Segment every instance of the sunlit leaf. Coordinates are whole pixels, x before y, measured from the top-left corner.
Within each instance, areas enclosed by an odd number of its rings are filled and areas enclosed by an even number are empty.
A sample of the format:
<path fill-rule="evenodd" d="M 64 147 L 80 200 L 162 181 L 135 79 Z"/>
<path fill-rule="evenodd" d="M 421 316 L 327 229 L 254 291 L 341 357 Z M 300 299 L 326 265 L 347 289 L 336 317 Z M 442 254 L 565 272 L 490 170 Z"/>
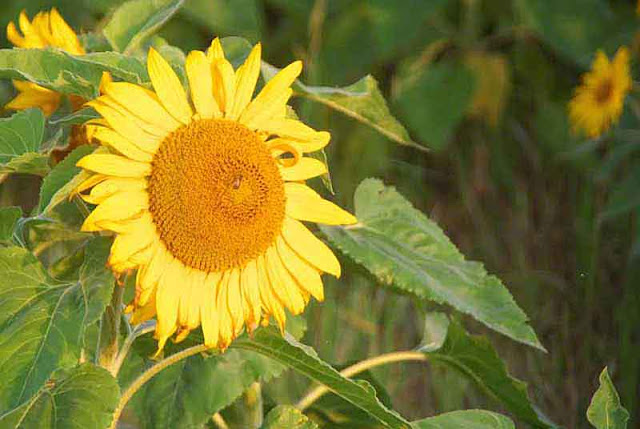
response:
<path fill-rule="evenodd" d="M 43 138 L 44 130 L 44 115 L 40 109 L 29 109 L 18 112 L 7 118 L 0 119 L 0 172 L 9 173 L 26 173 L 44 175 L 49 169 L 47 156 L 39 153 Z"/>
<path fill-rule="evenodd" d="M 50 429 L 64 428 L 75 429 L 104 429 L 111 423 L 112 415 L 117 405 L 119 397 L 119 389 L 116 381 L 106 369 L 86 363 L 72 369 L 56 371 L 48 381 L 46 385 L 39 389 L 32 399 L 6 414 L 0 415 L 0 426 L 4 428 L 27 428 Z"/>
<path fill-rule="evenodd" d="M 81 145 L 75 149 L 64 158 L 64 160 L 57 164 L 44 179 L 40 191 L 40 198 L 37 210 L 41 213 L 47 213 L 59 204 L 67 200 L 72 191 L 84 180 L 89 177 L 89 173 L 83 173 L 81 169 L 75 165 L 79 159 L 94 151 L 96 147 L 89 145 Z"/>
<path fill-rule="evenodd" d="M 261 429 L 279 429 L 283 428 L 292 429 L 317 429 L 318 427 L 314 422 L 309 419 L 301 412 L 293 406 L 285 405 L 281 405 L 272 409 L 267 415 Z"/>
<path fill-rule="evenodd" d="M 275 328 L 264 328 L 258 330 L 251 338 L 244 336 L 234 341 L 229 347 L 253 351 L 269 357 L 299 372 L 313 380 L 326 386 L 344 399 L 350 402 L 390 428 L 408 428 L 409 424 L 400 415 L 384 406 L 377 398 L 375 391 L 371 385 L 365 381 L 357 382 L 344 377 L 327 363 L 321 360 L 313 349 L 298 342 L 289 335 L 282 336 Z"/>
<path fill-rule="evenodd" d="M 454 320 L 449 325 L 445 341 L 440 348 L 424 347 L 420 349 L 433 361 L 439 361 L 458 370 L 478 385 L 482 389 L 503 403 L 506 409 L 518 418 L 529 423 L 532 427 L 547 428 L 552 427 L 540 419 L 529 400 L 525 383 L 509 375 L 504 363 L 497 354 L 494 348 L 486 337 L 468 335 L 460 323 Z M 440 328 L 444 326 L 441 313 L 439 322 Z"/>
<path fill-rule="evenodd" d="M 110 243 L 104 237 L 93 241 L 87 248 L 77 281 L 71 282 L 59 282 L 50 277 L 36 258 L 25 249 L 17 247 L 0 249 L 0 309 L 0 371 L 0 414 L 21 406 L 38 391 L 56 368 L 73 366 L 79 358 L 84 328 L 99 318 L 109 300 L 113 286 L 113 276 L 105 265 Z"/>
<path fill-rule="evenodd" d="M 515 340 L 543 350 L 532 328 L 528 325 L 526 316 L 497 277 L 488 274 L 480 263 L 467 260 L 434 222 L 417 210 L 392 187 L 386 187 L 380 180 L 368 179 L 360 184 L 355 194 L 355 210 L 359 223 L 349 226 L 321 227 L 330 239 L 345 253 L 363 265 L 383 283 L 419 298 L 448 304 L 460 311 L 472 316 L 489 327 Z"/>
<path fill-rule="evenodd" d="M 22 215 L 22 211 L 20 207 L 2 207 L 0 210 L 0 242 L 7 242 L 11 240 L 16 226 L 18 221 Z"/>
<path fill-rule="evenodd" d="M 606 366 L 599 376 L 600 386 L 593 396 L 587 412 L 587 418 L 590 423 L 598 429 L 626 429 L 629 418 L 629 412 L 621 405 L 619 396 L 608 373 Z"/>
<path fill-rule="evenodd" d="M 500 414 L 483 410 L 460 410 L 446 413 L 418 421 L 413 422 L 412 425 L 415 429 L 447 429 L 451 428 L 496 429 L 515 429 L 513 422 L 506 417 Z"/>
<path fill-rule="evenodd" d="M 177 12 L 184 2 L 184 0 L 131 0 L 122 4 L 115 11 L 108 22 L 103 29 L 103 33 L 115 51 L 129 53 L 136 48 L 147 38 L 155 32 L 168 20 Z"/>

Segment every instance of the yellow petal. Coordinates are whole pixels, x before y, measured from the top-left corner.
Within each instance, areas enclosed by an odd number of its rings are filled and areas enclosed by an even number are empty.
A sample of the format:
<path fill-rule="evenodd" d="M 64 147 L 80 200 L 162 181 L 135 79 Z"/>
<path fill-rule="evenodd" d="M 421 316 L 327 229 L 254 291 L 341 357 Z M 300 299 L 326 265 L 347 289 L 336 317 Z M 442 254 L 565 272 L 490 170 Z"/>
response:
<path fill-rule="evenodd" d="M 157 315 L 156 336 L 158 340 L 158 350 L 161 351 L 166 341 L 178 328 L 177 320 L 178 316 L 178 305 L 180 297 L 180 292 L 184 284 L 184 268 L 179 261 L 174 259 L 166 269 L 159 282 L 156 293 L 156 311 Z"/>
<path fill-rule="evenodd" d="M 178 307 L 178 324 L 183 328 L 187 327 L 188 322 L 189 310 L 191 302 L 193 298 L 192 295 L 195 277 L 194 272 L 190 267 L 184 267 L 184 276 L 181 289 L 179 302 L 177 303 Z"/>
<path fill-rule="evenodd" d="M 123 192 L 137 190 L 144 190 L 147 186 L 145 179 L 132 178 L 110 177 L 105 180 L 102 180 L 94 186 L 89 195 L 82 196 L 84 200 L 92 204 L 100 204 L 106 199 L 119 192 Z"/>
<path fill-rule="evenodd" d="M 139 127 L 130 114 L 126 114 L 122 109 L 107 105 L 101 101 L 102 97 L 98 99 L 85 104 L 92 107 L 106 119 L 110 127 L 123 136 L 132 141 L 141 149 L 149 153 L 155 153 L 162 140 L 159 136 L 150 134 Z"/>
<path fill-rule="evenodd" d="M 235 74 L 232 65 L 225 59 L 218 59 L 213 62 L 211 68 L 212 72 L 213 88 L 214 97 L 216 98 L 219 108 L 227 114 L 230 110 L 233 102 L 235 91 Z"/>
<path fill-rule="evenodd" d="M 230 110 L 226 116 L 231 119 L 237 119 L 242 112 L 249 103 L 254 91 L 260 71 L 261 61 L 261 46 L 259 42 L 252 50 L 242 66 L 240 66 L 236 73 L 236 83 L 235 96 Z"/>
<path fill-rule="evenodd" d="M 166 110 L 176 119 L 184 124 L 189 124 L 193 113 L 187 99 L 185 91 L 178 77 L 174 71 L 164 58 L 154 49 L 150 48 L 147 61 L 148 73 L 156 93 Z"/>
<path fill-rule="evenodd" d="M 114 240 L 109 257 L 108 264 L 112 266 L 117 265 L 130 259 L 133 255 L 146 249 L 152 244 L 156 237 L 155 228 L 149 215 L 145 218 L 135 222 L 135 228 L 132 228 L 130 233 L 126 234 L 118 234 Z"/>
<path fill-rule="evenodd" d="M 107 146 L 111 147 L 123 155 L 132 160 L 149 163 L 153 160 L 153 155 L 143 150 L 129 140 L 110 128 L 99 126 L 87 126 L 87 135 L 99 140 Z"/>
<path fill-rule="evenodd" d="M 25 43 L 25 39 L 18 31 L 13 21 L 8 24 L 6 32 L 7 38 L 13 45 L 19 47 L 24 47 Z"/>
<path fill-rule="evenodd" d="M 212 42 L 209 49 L 207 51 L 207 57 L 211 63 L 212 61 L 219 59 L 223 59 L 225 58 L 224 53 L 220 40 L 216 37 Z"/>
<path fill-rule="evenodd" d="M 296 254 L 287 244 L 281 236 L 277 238 L 276 245 L 279 256 L 284 265 L 300 287 L 310 293 L 313 297 L 319 301 L 323 301 L 324 297 L 323 285 L 319 272 Z"/>
<path fill-rule="evenodd" d="M 49 15 L 49 19 L 52 37 L 55 42 L 55 46 L 59 47 L 68 52 L 74 55 L 83 55 L 85 52 L 76 34 L 60 15 L 56 8 L 53 8 Z"/>
<path fill-rule="evenodd" d="M 148 264 L 140 269 L 136 281 L 136 301 L 138 305 L 146 305 L 146 303 L 153 299 L 160 279 L 169 265 L 171 260 L 170 256 L 162 244 L 156 244 L 155 251 Z"/>
<path fill-rule="evenodd" d="M 250 317 L 250 323 L 259 323 L 261 315 L 260 297 L 258 275 L 256 261 L 252 259 L 242 271 L 241 280 L 241 286 L 244 292 L 248 304 Z"/>
<path fill-rule="evenodd" d="M 76 166 L 98 173 L 120 177 L 144 177 L 150 175 L 151 171 L 151 164 L 131 160 L 124 157 L 112 154 L 90 154 L 77 161 Z"/>
<path fill-rule="evenodd" d="M 240 281 L 240 270 L 236 268 L 230 271 L 227 287 L 227 306 L 229 313 L 231 322 L 233 337 L 238 335 L 244 325 L 244 315 L 243 302 Z"/>
<path fill-rule="evenodd" d="M 4 106 L 8 109 L 21 110 L 36 107 L 41 108 L 45 116 L 49 116 L 59 107 L 61 100 L 61 95 L 56 92 L 29 82 L 14 81 L 14 84 L 19 91 L 18 95 Z"/>
<path fill-rule="evenodd" d="M 299 314 L 304 310 L 305 304 L 304 300 L 294 280 L 283 265 L 273 245 L 266 252 L 264 257 L 270 284 L 277 297 L 294 315 Z"/>
<path fill-rule="evenodd" d="M 85 180 L 78 185 L 74 190 L 74 194 L 79 193 L 91 188 L 96 185 L 109 178 L 109 176 L 98 174 L 91 175 Z M 84 171 L 87 175 L 92 173 Z"/>
<path fill-rule="evenodd" d="M 312 189 L 303 184 L 294 182 L 285 183 L 286 203 L 286 211 L 287 215 L 295 219 L 333 225 L 354 224 L 358 220 L 352 215 L 333 203 L 324 199 Z"/>
<path fill-rule="evenodd" d="M 322 162 L 316 159 L 308 157 L 302 157 L 295 165 L 287 166 L 279 165 L 279 167 L 282 177 L 285 181 L 297 181 L 306 180 L 326 173 L 327 171 L 326 165 Z"/>
<path fill-rule="evenodd" d="M 205 345 L 209 347 L 217 347 L 219 342 L 219 313 L 217 310 L 216 301 L 216 297 L 222 277 L 221 273 L 217 272 L 213 272 L 208 274 L 205 281 L 204 292 L 205 298 L 201 301 L 200 310 L 200 316 L 203 332 L 205 339 Z"/>
<path fill-rule="evenodd" d="M 264 256 L 260 255 L 256 260 L 256 264 L 259 282 L 259 289 L 262 306 L 266 311 L 269 314 L 273 316 L 282 332 L 284 329 L 286 319 L 286 315 L 282 305 L 275 295 L 270 284 L 265 261 Z"/>
<path fill-rule="evenodd" d="M 293 91 L 290 87 L 281 92 L 279 96 L 273 100 L 270 104 L 262 106 L 264 107 L 254 115 L 247 117 L 243 117 L 238 121 L 253 130 L 255 129 L 260 130 L 269 127 L 268 123 L 273 120 L 283 117 L 283 112 L 286 112 L 286 106 L 290 97 L 292 96 Z"/>
<path fill-rule="evenodd" d="M 196 329 L 200 324 L 200 309 L 201 303 L 208 298 L 206 285 L 207 277 L 207 273 L 197 270 L 192 270 L 192 281 L 191 298 L 188 307 L 188 312 L 186 322 L 186 327 L 190 329 Z"/>
<path fill-rule="evenodd" d="M 121 105 L 146 122 L 153 125 L 167 133 L 173 131 L 182 125 L 167 112 L 160 102 L 156 94 L 138 85 L 126 82 L 112 82 L 104 85 L 104 89 L 105 93 L 114 99 Z"/>
<path fill-rule="evenodd" d="M 283 224 L 283 237 L 288 245 L 301 257 L 310 264 L 320 270 L 331 274 L 336 277 L 340 277 L 341 271 L 339 262 L 331 250 L 299 221 L 286 217 Z"/>
<path fill-rule="evenodd" d="M 153 318 L 156 314 L 156 307 L 155 300 L 148 302 L 145 306 L 137 306 L 134 310 L 130 320 L 130 324 L 136 325 L 144 322 Z"/>
<path fill-rule="evenodd" d="M 302 71 L 302 61 L 295 61 L 283 69 L 270 80 L 266 84 L 258 95 L 249 105 L 241 115 L 240 122 L 247 123 L 255 116 L 265 109 L 269 108 L 271 104 L 281 98 L 283 92 L 286 92 Z"/>
<path fill-rule="evenodd" d="M 218 287 L 216 302 L 217 313 L 219 324 L 219 338 L 220 342 L 219 346 L 224 349 L 230 344 L 233 336 L 233 322 L 232 317 L 229 311 L 228 303 L 228 299 L 230 272 L 226 271 L 223 275 Z"/>
<path fill-rule="evenodd" d="M 189 82 L 191 94 L 191 98 L 197 111 L 202 118 L 219 118 L 221 113 L 213 94 L 213 84 L 210 64 L 204 53 L 200 51 L 191 51 L 186 58 L 186 70 Z"/>
<path fill-rule="evenodd" d="M 136 115 L 123 105 L 108 95 L 104 95 L 86 105 L 102 104 L 108 106 L 120 115 L 125 117 L 137 128 L 159 141 L 163 139 L 168 133 L 167 131 L 143 120 Z"/>
<path fill-rule="evenodd" d="M 259 128 L 260 131 L 286 138 L 289 138 L 297 140 L 308 141 L 318 138 L 318 132 L 312 128 L 295 119 L 283 118 L 281 119 L 273 119 L 269 121 L 265 121 L 264 125 Z"/>
<path fill-rule="evenodd" d="M 98 231 L 106 229 L 111 229 L 108 224 L 115 223 L 119 223 L 140 215 L 148 209 L 148 197 L 146 191 L 129 191 L 127 192 L 120 192 L 108 198 L 95 208 L 85 220 L 81 229 L 83 231 Z"/>

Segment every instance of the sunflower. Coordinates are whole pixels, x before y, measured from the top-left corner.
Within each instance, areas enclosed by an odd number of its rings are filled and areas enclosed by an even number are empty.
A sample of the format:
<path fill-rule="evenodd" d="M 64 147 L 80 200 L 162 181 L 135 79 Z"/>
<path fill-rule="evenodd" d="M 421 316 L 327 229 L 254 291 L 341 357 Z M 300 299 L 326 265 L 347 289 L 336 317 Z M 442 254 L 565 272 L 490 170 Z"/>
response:
<path fill-rule="evenodd" d="M 622 112 L 624 99 L 631 88 L 632 82 L 630 75 L 629 52 L 626 47 L 621 47 L 616 53 L 614 59 L 610 62 L 606 55 L 601 51 L 597 52 L 590 71 L 584 74 L 582 78 L 582 83 L 575 91 L 574 97 L 569 104 L 569 115 L 573 130 L 577 133 L 581 131 L 589 137 L 598 137 L 617 121 Z"/>
<path fill-rule="evenodd" d="M 54 7 L 50 12 L 38 12 L 31 22 L 23 10 L 19 16 L 19 26 L 22 33 L 21 35 L 13 21 L 7 25 L 7 38 L 14 46 L 21 48 L 41 48 L 52 47 L 59 48 L 73 55 L 83 55 L 85 52 L 76 34 L 61 16 Z M 14 80 L 14 84 L 19 94 L 4 107 L 11 109 L 20 110 L 35 107 L 40 107 L 48 117 L 59 107 L 61 100 L 61 93 L 45 88 L 34 83 Z M 72 99 L 72 104 L 76 104 L 76 108 L 83 103 L 77 99 Z"/>
<path fill-rule="evenodd" d="M 249 332 L 272 317 L 283 330 L 287 311 L 293 314 L 301 314 L 311 297 L 323 301 L 322 272 L 340 276 L 340 266 L 332 251 L 300 221 L 337 225 L 357 222 L 352 215 L 322 197 L 305 184 L 305 180 L 326 173 L 325 164 L 305 154 L 322 149 L 330 140 L 329 133 L 315 130 L 289 116 L 287 103 L 292 94 L 291 86 L 302 70 L 301 61 L 293 62 L 268 81 L 256 97 L 252 99 L 260 71 L 261 47 L 258 43 L 236 71 L 226 58 L 219 40 L 215 38 L 207 52 L 191 51 L 185 60 L 190 99 L 173 69 L 152 47 L 146 63 L 154 91 L 124 81 L 104 84 L 103 95 L 88 104 L 102 115 L 101 123 L 90 125 L 92 135 L 109 149 L 83 157 L 77 165 L 94 174 L 78 188 L 87 202 L 97 205 L 81 226 L 84 231 L 112 231 L 115 235 L 108 263 L 116 275 L 137 269 L 135 298 L 128 308 L 135 324 L 155 316 L 159 352 L 174 333 L 178 342 L 201 325 L 206 346 L 224 349 L 246 327 Z"/>

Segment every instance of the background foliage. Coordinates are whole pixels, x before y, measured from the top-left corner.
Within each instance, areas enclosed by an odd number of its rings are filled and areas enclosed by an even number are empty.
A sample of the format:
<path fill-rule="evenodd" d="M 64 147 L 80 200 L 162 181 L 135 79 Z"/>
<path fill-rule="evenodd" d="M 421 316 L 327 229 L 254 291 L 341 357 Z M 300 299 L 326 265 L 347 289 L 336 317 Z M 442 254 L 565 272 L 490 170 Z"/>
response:
<path fill-rule="evenodd" d="M 436 332 L 444 322 L 446 337 L 431 351 L 430 365 L 409 363 L 372 370 L 369 382 L 383 386 L 395 410 L 410 420 L 463 408 L 483 408 L 507 412 L 535 426 L 541 424 L 526 395 L 554 422 L 568 427 L 586 427 L 604 419 L 598 406 L 590 409 L 588 421 L 584 418 L 603 366 L 607 366 L 632 421 L 640 421 L 640 290 L 638 212 L 640 175 L 637 95 L 632 94 L 618 130 L 599 141 L 585 141 L 569 133 L 565 106 L 577 81 L 599 47 L 611 55 L 620 44 L 630 45 L 637 59 L 635 4 L 629 1 L 583 0 L 360 0 L 342 1 L 320 0 L 186 0 L 183 8 L 159 31 L 159 35 L 184 50 L 205 48 L 213 36 L 243 36 L 253 43 L 262 40 L 265 60 L 279 66 L 299 57 L 305 61 L 303 82 L 361 92 L 377 86 L 390 102 L 391 113 L 407 127 L 408 134 L 379 111 L 365 120 L 386 130 L 386 135 L 334 110 L 353 111 L 352 102 L 339 94 L 300 86 L 297 112 L 319 129 L 331 129 L 333 138 L 327 154 L 337 201 L 367 219 L 371 207 L 358 207 L 358 193 L 375 191 L 363 185 L 353 199 L 358 184 L 367 177 L 379 177 L 403 194 L 394 201 L 402 208 L 410 203 L 438 223 L 469 261 L 483 261 L 486 268 L 463 259 L 455 248 L 440 257 L 436 268 L 454 264 L 468 268 L 480 281 L 493 282 L 487 271 L 498 275 L 530 319 L 547 354 L 512 341 L 485 328 L 499 326 L 499 321 L 463 318 L 470 331 L 487 335 L 497 351 L 459 329 L 459 321 L 442 316 L 424 321 L 423 312 L 443 309 L 417 299 L 426 295 L 440 302 L 441 285 L 465 286 L 444 272 L 433 282 L 420 283 L 421 271 L 406 279 L 397 267 L 357 266 L 358 252 L 348 247 L 348 231 L 325 229 L 328 238 L 351 257 L 342 257 L 346 275 L 339 281 L 327 281 L 326 301 L 306 311 L 307 328 L 300 341 L 313 347 L 320 358 L 339 367 L 381 353 L 414 348 L 426 332 Z M 267 380 L 284 371 L 279 365 L 250 356 L 210 364 L 196 355 L 154 381 L 156 389 L 143 390 L 133 406 L 138 411 L 155 404 L 165 387 L 179 394 L 181 385 L 193 386 L 194 367 L 216 377 L 231 373 L 238 393 L 253 383 L 258 372 Z M 90 326 L 110 298 L 97 288 L 91 306 L 81 306 L 72 295 L 91 287 L 98 272 L 85 273 L 86 283 L 62 283 L 23 311 L 41 311 L 64 296 L 63 311 L 83 312 L 85 318 L 72 339 L 48 338 L 47 351 L 64 346 L 60 359 L 74 359 L 79 339 L 96 342 Z M 28 0 L 9 2 L 0 7 L 0 26 L 16 18 L 22 8 L 32 17 L 39 10 L 56 6 L 75 29 L 95 29 L 119 2 L 108 0 Z M 11 175 L 1 183 L 1 206 L 21 206 L 26 214 L 37 206 L 40 213 L 57 197 L 48 190 L 74 176 L 63 169 L 45 179 L 41 196 L 34 175 Z M 290 372 L 264 385 L 265 406 L 294 402 L 308 389 L 307 379 Z M 20 153 L 2 151 L 4 169 L 45 175 L 49 168 L 38 153 L 40 138 L 34 136 Z M 74 390 L 73 374 L 56 374 L 57 384 L 46 393 L 57 404 L 65 404 Z M 461 342 L 497 364 L 486 368 L 475 368 L 454 352 Z M 328 395 L 308 411 L 329 422 L 338 408 L 350 406 Z M 105 27 L 105 35 L 122 50 L 135 49 L 137 42 L 119 28 Z M 279 427 L 296 412 L 281 406 L 271 411 L 264 427 Z M 94 55 L 81 70 L 86 81 L 95 82 L 101 76 L 90 64 L 115 61 L 104 55 Z M 379 241 L 398 239 L 408 226 L 381 223 Z M 31 110 L 10 120 L 33 124 L 28 129 L 42 130 L 42 116 Z M 502 380 L 499 388 L 470 382 L 464 371 L 481 374 L 480 380 Z M 191 413 L 209 414 L 229 404 L 212 400 Z M 104 258 L 102 244 L 96 241 L 79 258 Z M 153 30 L 154 22 L 135 22 L 135 10 L 124 29 Z M 157 419 L 188 424 L 193 414 L 156 415 Z M 14 94 L 9 82 L 0 83 L 0 104 L 4 105 Z M 600 396 L 611 398 L 609 375 L 600 375 Z M 402 296 L 387 287 L 389 277 L 401 277 Z M 99 367 L 74 368 L 99 380 L 104 375 Z M 64 279 L 67 259 L 57 260 L 51 268 Z M 502 373 L 498 354 L 514 377 L 527 381 L 528 387 Z M 459 422 L 468 417 L 455 412 L 434 418 Z M 71 251 L 73 240 L 66 248 L 38 248 L 38 253 Z M 45 225 L 34 231 L 55 238 L 57 231 Z M 413 250 L 412 260 L 429 245 L 420 241 Z M 133 62 L 119 65 L 123 74 L 140 66 Z M 211 397 L 210 386 L 196 384 L 197 392 Z M 17 218 L 15 209 L 2 209 L 0 217 Z M 33 265 L 30 255 L 0 255 L 0 259 L 19 257 Z M 355 384 L 353 393 L 366 396 L 367 388 Z M 429 219 L 415 215 L 419 224 L 429 229 Z M 495 415 L 486 415 L 488 427 L 496 427 Z M 0 373 L 15 373 L 19 368 L 3 366 Z M 31 279 L 34 289 L 50 279 Z M 419 427 L 438 427 L 436 421 L 424 421 Z M 114 393 L 105 380 L 104 397 Z M 22 388 L 37 390 L 37 380 Z M 63 312 L 54 323 L 67 323 Z M 457 361 L 457 372 L 445 362 Z M 10 237 L 0 230 L 0 241 Z M 9 47 L 2 34 L 0 44 Z"/>

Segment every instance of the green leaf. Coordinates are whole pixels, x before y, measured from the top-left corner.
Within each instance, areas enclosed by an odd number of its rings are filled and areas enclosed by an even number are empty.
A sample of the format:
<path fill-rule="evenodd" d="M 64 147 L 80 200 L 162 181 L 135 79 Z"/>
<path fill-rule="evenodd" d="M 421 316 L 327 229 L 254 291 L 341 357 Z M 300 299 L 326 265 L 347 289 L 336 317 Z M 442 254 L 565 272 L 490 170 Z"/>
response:
<path fill-rule="evenodd" d="M 626 429 L 629 418 L 629 412 L 621 405 L 619 396 L 608 373 L 606 366 L 599 376 L 600 386 L 593 396 L 587 412 L 587 418 L 590 423 L 598 429 Z"/>
<path fill-rule="evenodd" d="M 279 429 L 283 428 L 292 429 L 317 429 L 318 427 L 314 422 L 309 419 L 300 411 L 294 407 L 289 405 L 281 405 L 272 409 L 267 415 L 261 429 Z"/>
<path fill-rule="evenodd" d="M 399 111 L 409 127 L 426 145 L 435 150 L 441 150 L 445 148 L 450 140 L 456 127 L 468 110 L 473 97 L 475 84 L 473 73 L 461 64 L 444 62 L 426 67 L 407 67 L 400 70 L 394 100 Z"/>
<path fill-rule="evenodd" d="M 87 246 L 77 282 L 59 282 L 50 277 L 36 258 L 25 249 L 17 247 L 0 249 L 0 276 L 3 280 L 0 284 L 0 363 L 0 377 L 3 381 L 0 385 L 0 414 L 22 405 L 38 391 L 55 369 L 75 364 L 79 358 L 84 329 L 100 317 L 110 298 L 114 283 L 112 274 L 105 266 L 110 244 L 106 238 L 97 238 Z"/>
<path fill-rule="evenodd" d="M 7 242 L 11 241 L 14 231 L 18 221 L 22 215 L 22 208 L 13 206 L 11 207 L 4 207 L 0 208 L 0 241 Z"/>
<path fill-rule="evenodd" d="M 48 170 L 48 156 L 38 153 L 42 143 L 44 132 L 44 115 L 40 109 L 30 109 L 18 112 L 7 118 L 0 119 L 0 172 L 13 172 L 20 173 L 45 174 Z"/>
<path fill-rule="evenodd" d="M 251 338 L 244 336 L 234 341 L 229 347 L 253 351 L 269 357 L 299 372 L 313 380 L 325 385 L 338 395 L 368 413 L 389 428 L 408 428 L 408 422 L 395 412 L 385 407 L 378 399 L 373 388 L 366 381 L 356 382 L 344 377 L 327 363 L 321 360 L 313 349 L 298 342 L 286 333 L 284 337 L 275 329 L 270 327 L 257 330 Z"/>
<path fill-rule="evenodd" d="M 72 191 L 81 183 L 91 175 L 82 171 L 76 164 L 81 158 L 93 152 L 96 147 L 89 145 L 81 145 L 68 154 L 60 163 L 56 165 L 44 179 L 40 191 L 40 197 L 38 207 L 38 213 L 48 213 L 59 204 L 67 200 Z"/>
<path fill-rule="evenodd" d="M 174 15 L 180 8 L 185 0 L 131 0 L 122 4 L 115 11 L 108 22 L 103 29 L 103 33 L 114 50 L 127 54 L 139 46 L 143 41 L 154 33 Z"/>
<path fill-rule="evenodd" d="M 424 352 L 431 352 L 440 349 L 443 345 L 447 337 L 450 321 L 446 314 L 438 312 L 430 312 L 425 315 L 425 327 L 424 327 L 422 343 L 419 349 Z"/>
<path fill-rule="evenodd" d="M 230 37 L 225 37 L 220 40 L 226 59 L 237 69 L 241 65 L 242 65 L 248 56 L 252 48 L 251 42 L 241 37 L 229 36 Z"/>
<path fill-rule="evenodd" d="M 0 426 L 4 428 L 27 428 L 50 429 L 64 428 L 75 429 L 105 429 L 111 422 L 113 413 L 119 400 L 119 389 L 116 381 L 107 370 L 89 363 L 85 363 L 70 370 L 62 370 L 56 371 L 44 387 L 40 389 L 32 399 L 10 412 L 0 416 Z"/>
<path fill-rule="evenodd" d="M 459 410 L 413 422 L 412 425 L 415 429 L 448 429 L 457 428 L 490 429 L 515 429 L 513 422 L 503 415 L 483 410 Z"/>
<path fill-rule="evenodd" d="M 350 226 L 321 227 L 331 241 L 345 253 L 364 266 L 382 282 L 420 299 L 446 303 L 460 311 L 472 316 L 489 327 L 515 340 L 543 350 L 533 330 L 527 323 L 527 317 L 514 301 L 511 295 L 497 277 L 488 274 L 480 263 L 467 260 L 434 222 L 417 210 L 392 187 L 386 187 L 380 180 L 366 179 L 358 187 L 355 194 L 355 206 L 358 223 Z"/>
<path fill-rule="evenodd" d="M 549 428 L 548 424 L 541 421 L 529 400 L 525 383 L 510 376 L 503 361 L 499 357 L 489 341 L 486 337 L 468 335 L 460 323 L 454 320 L 449 325 L 446 339 L 442 347 L 437 349 L 429 348 L 419 349 L 433 361 L 439 361 L 458 370 L 473 381 L 482 389 L 503 403 L 506 409 L 518 418 L 538 428 Z M 443 326 L 442 319 L 438 323 Z"/>
<path fill-rule="evenodd" d="M 56 118 L 49 118 L 49 124 L 57 126 L 67 126 L 77 124 L 83 124 L 88 121 L 92 119 L 100 118 L 101 116 L 92 108 L 88 107 L 84 107 L 79 110 L 63 116 Z"/>
<path fill-rule="evenodd" d="M 115 78 L 138 84 L 148 83 L 150 81 L 146 67 L 146 63 L 137 58 L 119 53 L 115 52 L 96 52 L 74 58 L 82 66 L 100 69 L 100 77 L 103 71 L 107 71 Z M 96 95 L 97 97 L 99 86 L 95 86 Z"/>
<path fill-rule="evenodd" d="M 377 131 L 394 142 L 423 150 L 428 149 L 411 140 L 407 131 L 390 112 L 386 102 L 379 89 L 377 81 L 372 76 L 368 75 L 351 85 L 341 88 L 309 86 L 298 81 L 293 85 L 294 95 L 301 96 L 325 105 L 350 117 Z M 272 66 L 263 63 L 263 68 L 267 68 L 267 74 L 273 74 Z"/>
<path fill-rule="evenodd" d="M 242 36 L 254 41 L 259 40 L 260 36 L 263 19 L 263 3 L 255 0 L 189 0 L 185 5 L 181 13 L 186 15 L 191 19 L 205 27 L 209 30 L 208 34 L 221 34 L 219 35 L 232 34 Z"/>
<path fill-rule="evenodd" d="M 133 406 L 138 418 L 140 428 L 169 429 L 201 427 L 217 412 L 228 406 L 237 398 L 254 382 L 258 380 L 266 381 L 279 374 L 285 369 L 282 365 L 260 355 L 242 350 L 229 350 L 222 355 L 209 357 L 198 355 L 187 358 L 165 369 L 148 382 L 134 397 Z"/>

